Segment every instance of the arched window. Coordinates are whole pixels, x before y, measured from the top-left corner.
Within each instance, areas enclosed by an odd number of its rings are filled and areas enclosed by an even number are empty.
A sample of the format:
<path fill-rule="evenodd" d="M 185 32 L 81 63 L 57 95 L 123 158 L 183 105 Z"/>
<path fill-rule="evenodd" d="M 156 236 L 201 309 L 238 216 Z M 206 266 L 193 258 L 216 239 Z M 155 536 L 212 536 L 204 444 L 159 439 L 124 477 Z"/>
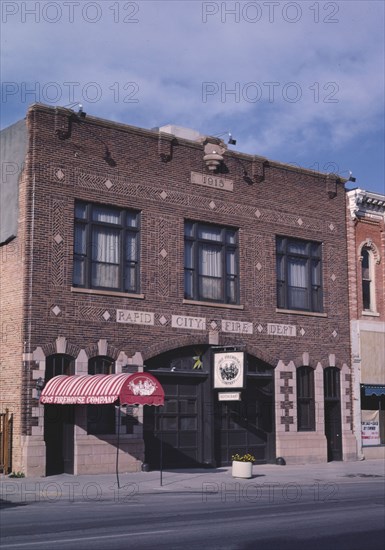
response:
<path fill-rule="evenodd" d="M 315 431 L 315 408 L 314 385 L 314 371 L 312 367 L 307 366 L 303 366 L 298 368 L 296 373 L 297 377 L 297 423 L 298 431 Z"/>
<path fill-rule="evenodd" d="M 46 361 L 45 382 L 56 376 L 63 375 L 73 375 L 75 372 L 75 365 L 74 358 L 68 355 L 62 354 L 56 354 L 47 356 Z"/>
<path fill-rule="evenodd" d="M 362 249 L 361 257 L 362 259 L 362 291 L 363 311 L 374 311 L 375 309 L 374 297 L 373 264 L 373 260 L 371 251 L 366 247 Z"/>
<path fill-rule="evenodd" d="M 115 434 L 115 404 L 104 404 L 102 405 L 87 405 L 87 433 L 92 435 L 111 434 Z M 103 374 L 113 374 L 115 369 L 115 361 L 109 357 L 99 356 L 89 360 L 88 365 L 88 374 L 92 375 Z"/>

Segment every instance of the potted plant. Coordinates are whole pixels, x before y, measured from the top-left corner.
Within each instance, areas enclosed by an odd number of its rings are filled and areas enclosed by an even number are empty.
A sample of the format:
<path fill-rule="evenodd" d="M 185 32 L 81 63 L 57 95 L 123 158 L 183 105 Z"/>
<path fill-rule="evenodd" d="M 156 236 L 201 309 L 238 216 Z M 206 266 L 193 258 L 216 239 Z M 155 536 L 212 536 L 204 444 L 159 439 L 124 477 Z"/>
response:
<path fill-rule="evenodd" d="M 252 468 L 255 461 L 255 457 L 249 453 L 243 455 L 237 454 L 232 455 L 232 476 L 239 478 L 252 478 Z"/>

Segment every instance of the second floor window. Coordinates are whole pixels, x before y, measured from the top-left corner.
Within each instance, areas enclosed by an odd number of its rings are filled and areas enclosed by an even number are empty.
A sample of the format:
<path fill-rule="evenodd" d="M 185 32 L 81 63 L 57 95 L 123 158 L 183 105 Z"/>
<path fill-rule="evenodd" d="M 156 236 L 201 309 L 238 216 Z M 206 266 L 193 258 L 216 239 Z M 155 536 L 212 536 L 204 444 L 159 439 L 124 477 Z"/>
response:
<path fill-rule="evenodd" d="M 234 304 L 239 303 L 238 251 L 238 231 L 233 228 L 212 225 L 190 221 L 185 221 L 185 260 L 184 264 L 185 298 L 189 299 Z"/>
<path fill-rule="evenodd" d="M 373 303 L 372 289 L 371 262 L 371 257 L 370 252 L 367 248 L 363 248 L 362 253 L 362 290 L 363 310 L 367 311 L 374 310 Z"/>
<path fill-rule="evenodd" d="M 321 255 L 322 245 L 319 243 L 284 237 L 278 237 L 276 242 L 277 248 L 277 304 L 279 308 L 317 312 L 322 312 L 323 308 L 322 303 L 322 260 Z"/>
<path fill-rule="evenodd" d="M 79 287 L 99 289 L 105 289 L 133 293 L 139 293 L 139 213 L 132 211 L 106 206 L 81 202 L 77 202 L 75 206 L 74 251 L 74 261 L 73 284 Z"/>

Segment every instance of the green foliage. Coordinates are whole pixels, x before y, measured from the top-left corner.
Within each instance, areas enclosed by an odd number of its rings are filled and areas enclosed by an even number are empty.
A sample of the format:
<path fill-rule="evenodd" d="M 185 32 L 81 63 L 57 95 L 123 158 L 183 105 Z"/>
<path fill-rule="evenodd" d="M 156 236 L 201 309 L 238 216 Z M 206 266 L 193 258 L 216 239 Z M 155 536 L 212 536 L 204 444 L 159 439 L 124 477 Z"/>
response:
<path fill-rule="evenodd" d="M 248 462 L 252 462 L 252 464 L 256 460 L 254 456 L 248 453 L 243 455 L 239 455 L 238 453 L 231 456 L 233 461 Z"/>
<path fill-rule="evenodd" d="M 8 477 L 11 478 L 24 478 L 25 476 L 25 474 L 23 472 L 19 471 L 15 471 L 11 473 L 10 473 Z"/>

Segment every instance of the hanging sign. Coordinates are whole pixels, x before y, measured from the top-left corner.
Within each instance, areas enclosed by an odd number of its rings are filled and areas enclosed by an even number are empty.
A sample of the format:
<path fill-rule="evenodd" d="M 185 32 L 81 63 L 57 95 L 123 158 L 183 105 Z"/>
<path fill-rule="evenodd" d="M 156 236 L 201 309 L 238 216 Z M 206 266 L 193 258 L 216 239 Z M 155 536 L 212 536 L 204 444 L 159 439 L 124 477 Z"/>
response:
<path fill-rule="evenodd" d="M 214 388 L 225 388 L 229 389 L 236 388 L 243 388 L 244 384 L 244 352 L 227 352 L 225 353 L 216 353 L 214 356 Z"/>
<path fill-rule="evenodd" d="M 361 423 L 361 428 L 362 442 L 363 446 L 378 445 L 380 444 L 379 415 L 379 411 L 374 411 L 362 410 Z"/>
<path fill-rule="evenodd" d="M 241 392 L 219 392 L 218 395 L 218 400 L 221 401 L 240 401 L 241 399 Z"/>

